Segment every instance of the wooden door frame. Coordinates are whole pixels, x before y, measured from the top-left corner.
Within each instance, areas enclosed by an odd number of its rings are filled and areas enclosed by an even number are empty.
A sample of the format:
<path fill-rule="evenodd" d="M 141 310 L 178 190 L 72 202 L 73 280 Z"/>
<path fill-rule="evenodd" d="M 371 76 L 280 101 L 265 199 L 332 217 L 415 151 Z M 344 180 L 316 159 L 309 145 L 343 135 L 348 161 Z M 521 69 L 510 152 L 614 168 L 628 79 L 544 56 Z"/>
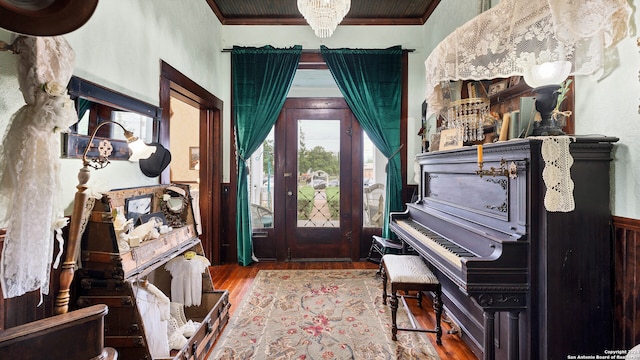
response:
<path fill-rule="evenodd" d="M 165 62 L 161 60 L 160 91 L 160 106 L 163 110 L 159 141 L 164 146 L 169 149 L 170 135 L 170 102 L 172 97 L 176 98 L 199 109 L 200 118 L 199 125 L 200 168 L 199 172 L 200 184 L 200 204 L 202 232 L 200 238 L 206 255 L 214 265 L 221 263 L 221 225 L 221 203 L 220 196 L 222 192 L 222 120 L 223 102 L 218 98 Z M 160 176 L 160 183 L 165 184 L 170 183 L 170 171 L 167 167 Z"/>
<path fill-rule="evenodd" d="M 350 246 L 348 257 L 353 261 L 359 261 L 359 242 L 352 239 L 358 239 L 362 226 L 362 211 L 357 209 L 353 204 L 362 203 L 362 156 L 357 156 L 362 149 L 362 135 L 352 135 L 363 133 L 356 119 L 346 102 L 343 98 L 287 98 L 277 121 L 275 130 L 277 138 L 281 140 L 286 139 L 285 132 L 289 124 L 287 124 L 289 119 L 288 112 L 298 110 L 330 110 L 347 111 L 348 115 L 345 119 L 341 119 L 341 131 L 344 130 L 342 120 L 350 120 L 350 134 L 342 133 L 340 147 L 342 151 L 349 142 L 351 158 L 346 160 L 341 155 L 341 185 L 344 179 L 351 193 L 350 202 L 351 208 L 341 210 L 340 221 L 340 236 L 349 238 Z M 295 233 L 288 233 L 284 225 L 284 216 L 276 216 L 274 225 L 278 228 L 287 233 L 275 234 L 275 243 L 277 251 L 276 260 L 281 261 L 289 260 L 286 248 L 286 238 L 295 237 Z M 284 168 L 286 155 L 282 149 L 282 143 L 275 142 L 274 146 L 275 158 L 275 181 L 283 184 L 287 181 L 292 181 L 292 179 L 285 179 L 283 174 L 289 170 Z M 285 209 L 286 193 L 285 187 L 281 186 L 274 199 L 274 209 Z M 342 171 L 347 168 L 351 168 L 351 172 L 345 175 Z M 343 166 L 342 161 L 348 161 L 351 167 Z M 341 196 L 341 208 L 347 199 Z"/>

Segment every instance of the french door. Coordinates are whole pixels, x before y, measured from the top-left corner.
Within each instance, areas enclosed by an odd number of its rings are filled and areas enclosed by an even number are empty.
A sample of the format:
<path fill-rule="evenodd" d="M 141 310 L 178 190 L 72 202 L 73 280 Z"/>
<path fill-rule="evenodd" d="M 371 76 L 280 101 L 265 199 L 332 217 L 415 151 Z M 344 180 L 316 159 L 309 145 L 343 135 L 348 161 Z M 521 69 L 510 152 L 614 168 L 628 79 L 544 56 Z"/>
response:
<path fill-rule="evenodd" d="M 340 105 L 325 108 L 314 106 L 314 99 L 289 99 L 276 125 L 275 146 L 277 155 L 275 161 L 275 187 L 274 212 L 277 253 L 286 260 L 349 260 L 354 256 L 352 247 L 354 221 L 359 224 L 360 215 L 353 208 L 362 201 L 360 193 L 353 191 L 354 178 L 361 184 L 361 176 L 353 169 L 361 169 L 353 162 L 358 162 L 360 149 L 360 131 L 357 122 L 343 100 L 335 99 Z"/>

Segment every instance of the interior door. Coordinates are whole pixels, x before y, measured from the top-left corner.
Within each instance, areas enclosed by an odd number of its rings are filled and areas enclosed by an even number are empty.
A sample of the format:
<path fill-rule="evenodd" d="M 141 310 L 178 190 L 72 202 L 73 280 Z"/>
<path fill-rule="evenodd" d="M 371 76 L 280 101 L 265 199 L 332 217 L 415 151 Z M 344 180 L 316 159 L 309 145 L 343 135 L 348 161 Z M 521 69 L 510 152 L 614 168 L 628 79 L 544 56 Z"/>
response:
<path fill-rule="evenodd" d="M 351 195 L 352 171 L 352 135 L 353 115 L 349 109 L 307 109 L 298 108 L 285 110 L 284 121 L 285 143 L 284 147 L 283 176 L 284 205 L 281 209 L 283 216 L 275 215 L 284 221 L 284 240 L 281 244 L 287 260 L 314 260 L 318 259 L 347 260 L 351 258 L 353 226 L 351 207 L 353 199 Z"/>

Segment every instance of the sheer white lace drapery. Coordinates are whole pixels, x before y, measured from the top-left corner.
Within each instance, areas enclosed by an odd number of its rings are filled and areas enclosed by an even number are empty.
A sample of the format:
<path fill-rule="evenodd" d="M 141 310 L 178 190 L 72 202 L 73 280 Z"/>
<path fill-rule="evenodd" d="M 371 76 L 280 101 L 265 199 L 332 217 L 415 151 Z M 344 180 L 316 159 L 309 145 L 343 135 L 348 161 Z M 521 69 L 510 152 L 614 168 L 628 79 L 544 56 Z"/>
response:
<path fill-rule="evenodd" d="M 0 268 L 0 281 L 4 298 L 16 297 L 33 290 L 40 290 L 40 294 L 48 294 L 50 273 L 54 251 L 54 231 L 59 244 L 58 259 L 53 263 L 56 267 L 62 248 L 61 230 L 66 224 L 60 197 L 60 132 L 66 131 L 77 119 L 75 108 L 67 93 L 66 86 L 73 72 L 75 54 L 63 37 L 23 37 L 17 42 L 18 70 L 18 82 L 26 104 L 13 115 L 5 133 L 0 151 L 0 205 L 10 210 L 3 221 L 7 229 Z"/>
<path fill-rule="evenodd" d="M 611 67 L 607 62 L 607 52 L 627 35 L 631 9 L 627 0 L 541 0 L 537 1 L 501 0 L 497 5 L 472 19 L 445 38 L 431 53 L 425 62 L 426 74 L 426 100 L 428 104 L 428 116 L 442 112 L 446 107 L 439 84 L 444 81 L 469 80 L 482 80 L 522 75 L 533 65 L 549 61 L 567 60 L 572 62 L 572 75 L 585 75 L 609 71 Z"/>

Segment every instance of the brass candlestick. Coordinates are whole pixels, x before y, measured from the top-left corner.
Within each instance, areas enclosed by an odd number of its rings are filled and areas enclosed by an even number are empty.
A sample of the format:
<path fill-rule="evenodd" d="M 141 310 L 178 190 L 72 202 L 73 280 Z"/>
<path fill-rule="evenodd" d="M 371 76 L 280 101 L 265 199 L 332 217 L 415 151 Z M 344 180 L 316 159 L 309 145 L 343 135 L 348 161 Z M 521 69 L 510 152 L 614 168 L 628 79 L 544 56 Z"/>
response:
<path fill-rule="evenodd" d="M 510 164 L 507 169 L 507 160 L 501 159 L 499 168 L 492 167 L 488 170 L 483 169 L 483 162 L 481 161 L 478 162 L 478 169 L 475 173 L 481 177 L 486 176 L 491 176 L 493 177 L 498 176 L 502 176 L 509 177 L 513 179 L 517 178 L 517 167 L 514 161 Z"/>

